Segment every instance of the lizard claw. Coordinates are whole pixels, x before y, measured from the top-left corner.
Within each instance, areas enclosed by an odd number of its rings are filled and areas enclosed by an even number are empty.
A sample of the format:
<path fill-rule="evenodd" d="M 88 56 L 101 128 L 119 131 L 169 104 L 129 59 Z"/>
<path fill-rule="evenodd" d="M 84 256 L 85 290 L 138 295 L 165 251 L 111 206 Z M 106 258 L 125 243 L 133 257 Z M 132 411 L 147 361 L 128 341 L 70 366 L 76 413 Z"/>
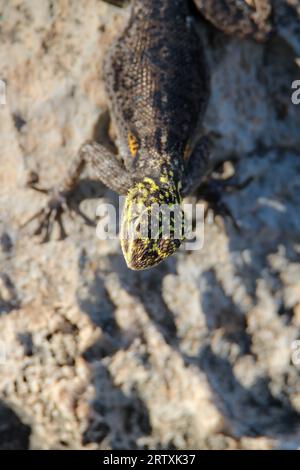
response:
<path fill-rule="evenodd" d="M 45 243 L 49 241 L 55 223 L 58 223 L 59 233 L 59 240 L 63 240 L 68 236 L 64 226 L 63 217 L 64 214 L 69 213 L 72 217 L 75 212 L 89 225 L 95 225 L 93 221 L 81 211 L 78 205 L 75 205 L 72 201 L 71 195 L 73 195 L 73 191 L 48 190 L 34 185 L 30 185 L 31 188 L 48 195 L 49 197 L 48 201 L 45 207 L 40 210 L 26 221 L 22 226 L 22 228 L 26 226 L 36 219 L 38 223 L 37 227 L 34 231 L 32 235 L 41 237 L 41 243 Z"/>
<path fill-rule="evenodd" d="M 61 240 L 67 237 L 62 218 L 63 214 L 68 211 L 69 207 L 67 200 L 66 194 L 58 191 L 53 193 L 50 196 L 51 191 L 40 188 L 31 186 L 33 190 L 34 189 L 40 192 L 50 195 L 48 202 L 45 207 L 40 210 L 26 221 L 22 226 L 22 228 L 26 226 L 32 222 L 32 221 L 37 220 L 38 224 L 36 228 L 33 233 L 34 236 L 41 236 L 41 242 L 44 243 L 50 240 L 51 233 L 53 229 L 54 223 L 57 222 L 60 230 L 60 234 L 59 239 Z"/>
<path fill-rule="evenodd" d="M 208 214 L 210 210 L 212 211 L 214 219 L 217 224 L 217 220 L 216 218 L 218 215 L 224 218 L 226 217 L 230 219 L 236 231 L 240 233 L 241 231 L 241 226 L 238 222 L 225 202 L 220 200 L 221 201 L 207 201 L 208 203 L 204 213 L 205 219 L 208 217 Z"/>
<path fill-rule="evenodd" d="M 241 226 L 235 218 L 227 204 L 223 200 L 221 195 L 225 192 L 232 192 L 236 190 L 245 188 L 252 180 L 252 178 L 249 178 L 245 181 L 241 183 L 237 183 L 234 177 L 227 180 L 213 179 L 208 182 L 204 183 L 200 188 L 199 194 L 203 199 L 207 201 L 207 207 L 205 211 L 205 216 L 206 218 L 210 209 L 214 213 L 214 218 L 218 215 L 229 218 L 237 232 L 241 232 Z"/>

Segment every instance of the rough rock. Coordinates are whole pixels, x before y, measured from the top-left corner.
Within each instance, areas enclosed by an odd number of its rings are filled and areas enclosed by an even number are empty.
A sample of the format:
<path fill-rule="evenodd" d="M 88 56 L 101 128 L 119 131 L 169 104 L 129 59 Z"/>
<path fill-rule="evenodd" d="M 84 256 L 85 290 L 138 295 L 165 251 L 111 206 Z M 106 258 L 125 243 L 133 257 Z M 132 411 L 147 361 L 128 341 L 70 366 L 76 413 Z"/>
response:
<path fill-rule="evenodd" d="M 217 162 L 226 162 L 220 171 L 234 173 L 241 182 L 252 176 L 251 184 L 224 196 L 241 228 L 237 233 L 229 219 L 206 222 L 204 246 L 198 251 L 184 249 L 161 265 L 146 272 L 131 272 L 126 267 L 117 240 L 98 240 L 93 228 L 87 226 L 78 218 L 66 220 L 67 239 L 40 245 L 31 226 L 20 227 L 45 202 L 45 197 L 25 187 L 29 171 L 38 171 L 41 184 L 49 187 L 59 180 L 83 140 L 100 135 L 100 118 L 106 107 L 101 65 L 105 51 L 128 13 L 96 0 L 72 1 L 13 0 L 0 3 L 0 78 L 7 83 L 7 104 L 0 106 L 0 397 L 0 448 L 58 449 L 177 448 L 241 449 L 298 448 L 300 444 L 300 342 L 300 217 L 299 213 L 300 167 L 300 107 L 291 103 L 291 83 L 300 77 L 295 52 L 279 34 L 264 45 L 228 37 L 198 18 L 199 29 L 205 42 L 212 75 L 212 93 L 204 127 L 218 134 L 213 155 Z M 118 203 L 115 194 L 89 179 L 93 176 L 88 169 L 80 189 L 88 198 L 82 202 L 82 209 L 93 217 L 99 202 Z"/>

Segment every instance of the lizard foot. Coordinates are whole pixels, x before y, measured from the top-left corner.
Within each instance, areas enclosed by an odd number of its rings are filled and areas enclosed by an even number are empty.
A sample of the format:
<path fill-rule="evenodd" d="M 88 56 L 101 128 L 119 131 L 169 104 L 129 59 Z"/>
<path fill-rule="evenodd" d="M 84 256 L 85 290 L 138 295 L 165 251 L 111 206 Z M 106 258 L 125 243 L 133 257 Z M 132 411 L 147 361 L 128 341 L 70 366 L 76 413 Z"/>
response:
<path fill-rule="evenodd" d="M 207 182 L 204 182 L 199 188 L 198 194 L 202 198 L 207 202 L 207 206 L 205 210 L 206 219 L 210 210 L 214 213 L 214 218 L 219 215 L 224 218 L 224 217 L 228 217 L 231 221 L 235 229 L 239 232 L 241 231 L 241 227 L 237 220 L 236 220 L 227 204 L 224 201 L 222 197 L 224 193 L 228 193 L 243 189 L 252 181 L 252 177 L 249 178 L 242 182 L 238 182 L 234 176 L 224 180 L 214 178 Z"/>
<path fill-rule="evenodd" d="M 59 228 L 59 240 L 64 240 L 67 236 L 63 221 L 63 215 L 68 213 L 73 217 L 74 213 L 78 214 L 83 219 L 87 225 L 95 225 L 93 221 L 82 212 L 78 204 L 73 201 L 74 190 L 45 189 L 40 187 L 34 182 L 29 182 L 29 187 L 37 191 L 48 195 L 48 200 L 45 206 L 26 221 L 22 226 L 22 228 L 26 226 L 36 219 L 38 223 L 37 227 L 33 233 L 34 236 L 41 236 L 41 244 L 49 241 L 55 223 L 57 223 Z"/>

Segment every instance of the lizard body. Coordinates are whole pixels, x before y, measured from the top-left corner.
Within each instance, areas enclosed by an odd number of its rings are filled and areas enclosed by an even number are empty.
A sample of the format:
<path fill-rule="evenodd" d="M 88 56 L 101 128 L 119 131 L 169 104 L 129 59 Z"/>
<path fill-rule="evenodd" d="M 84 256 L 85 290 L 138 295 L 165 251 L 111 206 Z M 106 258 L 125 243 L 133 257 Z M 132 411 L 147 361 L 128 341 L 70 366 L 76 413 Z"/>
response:
<path fill-rule="evenodd" d="M 111 49 L 105 64 L 105 78 L 112 116 L 118 135 L 118 148 L 125 167 L 131 177 L 132 185 L 127 195 L 123 216 L 121 231 L 121 244 L 128 266 L 135 269 L 141 269 L 156 264 L 176 250 L 180 243 L 180 239 L 143 237 L 135 233 L 133 238 L 125 237 L 138 212 L 132 207 L 141 205 L 145 207 L 144 213 L 150 210 L 152 204 L 178 205 L 181 201 L 181 189 L 183 185 L 184 159 L 192 143 L 205 109 L 209 93 L 208 71 L 199 37 L 196 33 L 186 0 L 158 1 L 154 2 L 150 0 L 139 1 L 135 0 L 132 5 L 131 16 L 124 30 Z M 137 217 L 141 219 L 143 211 Z"/>

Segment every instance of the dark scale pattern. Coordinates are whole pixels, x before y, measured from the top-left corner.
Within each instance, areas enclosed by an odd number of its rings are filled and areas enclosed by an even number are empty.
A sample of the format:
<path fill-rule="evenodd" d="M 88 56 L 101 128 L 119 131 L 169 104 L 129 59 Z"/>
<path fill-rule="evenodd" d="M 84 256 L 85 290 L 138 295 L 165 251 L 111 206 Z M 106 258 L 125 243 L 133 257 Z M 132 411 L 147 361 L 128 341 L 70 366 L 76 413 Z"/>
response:
<path fill-rule="evenodd" d="M 139 142 L 140 146 L 134 160 L 127 150 L 123 157 L 127 169 L 134 172 L 136 178 L 138 175 L 156 177 L 160 175 L 163 162 L 175 170 L 176 176 L 180 177 L 181 162 L 187 144 L 196 131 L 199 120 L 203 114 L 209 93 L 207 68 L 199 37 L 195 31 L 192 19 L 189 15 L 187 0 L 134 0 L 132 7 L 131 17 L 127 26 L 112 48 L 105 65 L 105 73 L 108 93 L 118 134 L 121 149 L 127 149 L 128 133 L 133 134 Z"/>

